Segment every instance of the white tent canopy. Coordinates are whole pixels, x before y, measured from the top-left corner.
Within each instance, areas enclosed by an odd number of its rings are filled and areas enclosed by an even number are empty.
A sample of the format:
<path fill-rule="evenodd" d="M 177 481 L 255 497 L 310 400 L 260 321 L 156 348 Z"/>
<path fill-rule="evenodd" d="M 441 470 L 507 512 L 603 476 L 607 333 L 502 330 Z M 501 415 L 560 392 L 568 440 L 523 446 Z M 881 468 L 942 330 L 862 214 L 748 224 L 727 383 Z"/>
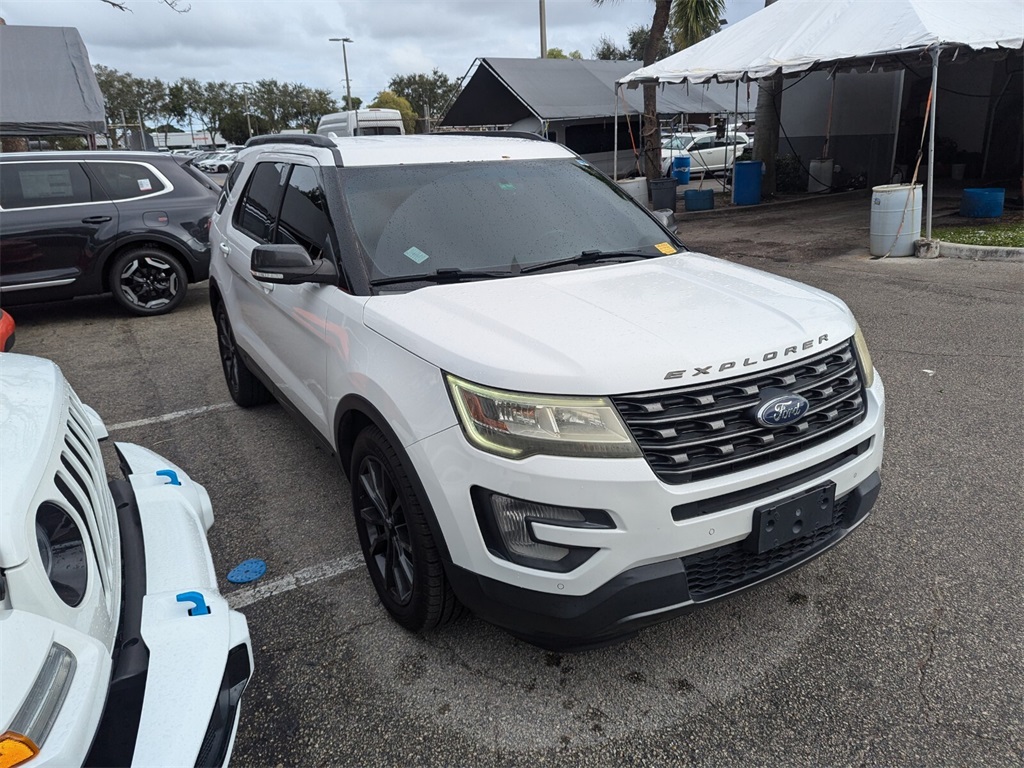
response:
<path fill-rule="evenodd" d="M 940 57 L 945 50 L 951 60 L 964 50 L 968 53 L 997 49 L 1019 49 L 1024 47 L 1024 2 L 1020 0 L 780 0 L 718 33 L 663 60 L 636 70 L 617 82 L 634 88 L 643 83 L 702 83 L 713 79 L 722 82 L 757 80 L 780 73 L 787 74 L 819 69 L 848 69 L 904 66 L 907 56 L 930 55 L 932 68 L 932 100 L 929 135 L 926 237 L 931 238 L 933 192 L 936 95 Z"/>
<path fill-rule="evenodd" d="M 780 0 L 714 35 L 663 60 L 636 70 L 618 81 L 622 84 L 704 82 L 713 79 L 721 82 L 758 80 L 781 71 L 785 74 L 821 68 L 899 64 L 898 56 L 931 48 L 1018 49 L 1024 46 L 1024 3 L 1020 0 Z"/>

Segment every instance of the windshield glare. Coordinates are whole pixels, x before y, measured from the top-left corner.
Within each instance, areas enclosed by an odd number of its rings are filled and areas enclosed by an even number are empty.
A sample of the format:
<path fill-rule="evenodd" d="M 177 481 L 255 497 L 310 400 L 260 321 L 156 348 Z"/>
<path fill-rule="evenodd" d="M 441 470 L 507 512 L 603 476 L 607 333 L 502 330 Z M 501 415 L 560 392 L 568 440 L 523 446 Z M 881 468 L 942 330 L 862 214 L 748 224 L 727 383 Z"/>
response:
<path fill-rule="evenodd" d="M 655 250 L 656 245 L 667 242 L 667 234 L 613 183 L 581 160 L 571 159 L 482 162 L 339 169 L 354 229 L 369 259 L 371 279 L 433 273 L 440 269 L 481 270 L 515 273 L 520 267 L 573 257 L 585 251 Z"/>

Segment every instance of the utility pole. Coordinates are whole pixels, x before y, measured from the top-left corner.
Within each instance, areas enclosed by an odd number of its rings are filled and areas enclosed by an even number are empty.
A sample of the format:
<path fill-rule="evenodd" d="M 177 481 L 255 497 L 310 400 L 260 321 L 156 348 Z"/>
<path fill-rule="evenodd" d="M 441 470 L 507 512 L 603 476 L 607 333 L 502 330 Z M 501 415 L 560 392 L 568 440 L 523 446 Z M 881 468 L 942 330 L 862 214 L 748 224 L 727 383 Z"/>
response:
<path fill-rule="evenodd" d="M 234 83 L 236 85 L 244 86 L 243 92 L 245 100 L 245 111 L 247 123 L 248 138 L 252 138 L 253 132 L 251 122 L 251 112 L 248 95 L 251 83 L 246 81 Z"/>
<path fill-rule="evenodd" d="M 540 58 L 547 58 L 546 32 L 546 15 L 545 0 L 539 0 L 540 37 Z"/>
<path fill-rule="evenodd" d="M 332 42 L 341 42 L 343 50 L 343 59 L 346 88 L 347 110 L 354 110 L 351 93 L 349 74 L 347 63 L 347 59 L 346 44 L 354 42 L 350 37 L 343 37 L 341 38 L 328 38 Z"/>

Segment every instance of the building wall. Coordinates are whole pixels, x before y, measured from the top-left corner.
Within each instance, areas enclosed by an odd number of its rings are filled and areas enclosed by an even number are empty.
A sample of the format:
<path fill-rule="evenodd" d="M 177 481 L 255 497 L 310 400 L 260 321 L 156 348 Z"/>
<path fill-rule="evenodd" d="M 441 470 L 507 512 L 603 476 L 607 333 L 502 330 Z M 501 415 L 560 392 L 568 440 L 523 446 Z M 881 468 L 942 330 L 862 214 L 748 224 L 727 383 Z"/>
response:
<path fill-rule="evenodd" d="M 802 79 L 785 80 L 782 104 L 779 155 L 797 155 L 806 173 L 811 161 L 822 158 L 826 148 L 826 134 L 830 135 L 826 152 L 842 172 L 854 178 L 861 177 L 868 186 L 889 182 L 890 178 L 900 109 L 903 72 L 837 72 L 835 76 L 835 94 L 832 98 L 833 81 L 825 71 L 811 73 Z M 830 100 L 832 104 L 831 127 L 829 132 L 829 110 Z M 833 181 L 838 181 L 838 171 Z"/>

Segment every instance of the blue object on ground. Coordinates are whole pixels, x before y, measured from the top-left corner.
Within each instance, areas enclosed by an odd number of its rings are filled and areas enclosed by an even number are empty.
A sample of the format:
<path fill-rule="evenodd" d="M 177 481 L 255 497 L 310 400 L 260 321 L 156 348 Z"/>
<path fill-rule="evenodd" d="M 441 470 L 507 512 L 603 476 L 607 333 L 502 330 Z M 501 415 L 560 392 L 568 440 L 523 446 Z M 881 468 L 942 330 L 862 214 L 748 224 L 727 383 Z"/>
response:
<path fill-rule="evenodd" d="M 227 580 L 232 583 L 247 583 L 259 579 L 266 573 L 267 567 L 265 562 L 260 559 L 249 559 L 239 564 L 228 573 Z"/>
<path fill-rule="evenodd" d="M 678 184 L 688 184 L 690 181 L 690 176 L 691 158 L 688 156 L 675 156 L 672 161 L 672 176 L 676 179 Z"/>
<path fill-rule="evenodd" d="M 959 214 L 963 217 L 978 218 L 994 218 L 1002 216 L 1005 199 L 1005 188 L 964 188 Z"/>
<path fill-rule="evenodd" d="M 714 205 L 713 189 L 705 190 L 686 190 L 684 193 L 684 206 L 686 211 L 708 210 L 713 209 Z"/>
<path fill-rule="evenodd" d="M 737 161 L 734 165 L 734 204 L 739 205 L 754 205 L 761 203 L 761 190 L 763 167 L 762 161 Z"/>

